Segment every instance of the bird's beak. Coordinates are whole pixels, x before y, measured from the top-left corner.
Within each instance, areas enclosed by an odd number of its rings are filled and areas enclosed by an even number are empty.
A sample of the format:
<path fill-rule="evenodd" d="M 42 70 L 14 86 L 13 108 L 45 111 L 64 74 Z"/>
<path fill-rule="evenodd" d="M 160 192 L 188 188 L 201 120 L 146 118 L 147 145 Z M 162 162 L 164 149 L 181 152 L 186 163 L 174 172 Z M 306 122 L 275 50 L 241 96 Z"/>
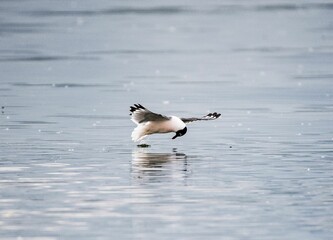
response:
<path fill-rule="evenodd" d="M 171 138 L 174 139 L 178 137 L 180 135 L 177 134 L 173 137 Z"/>

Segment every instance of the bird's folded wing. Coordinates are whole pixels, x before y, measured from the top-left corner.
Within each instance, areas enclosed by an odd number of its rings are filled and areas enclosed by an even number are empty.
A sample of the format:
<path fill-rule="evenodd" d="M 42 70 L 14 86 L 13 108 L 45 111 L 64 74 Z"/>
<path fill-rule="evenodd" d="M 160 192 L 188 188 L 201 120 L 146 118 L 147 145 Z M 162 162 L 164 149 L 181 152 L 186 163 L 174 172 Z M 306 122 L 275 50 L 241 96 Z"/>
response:
<path fill-rule="evenodd" d="M 210 120 L 214 120 L 220 117 L 221 115 L 220 113 L 214 112 L 215 113 L 210 113 L 200 118 L 193 117 L 191 118 L 181 118 L 182 121 L 187 124 L 188 123 L 194 122 L 195 121 Z"/>
<path fill-rule="evenodd" d="M 144 107 L 140 104 L 135 104 L 132 106 L 130 106 L 130 110 L 131 120 L 137 124 L 138 124 L 150 121 L 165 121 L 170 119 L 170 117 L 164 116 L 160 114 L 154 113 Z"/>

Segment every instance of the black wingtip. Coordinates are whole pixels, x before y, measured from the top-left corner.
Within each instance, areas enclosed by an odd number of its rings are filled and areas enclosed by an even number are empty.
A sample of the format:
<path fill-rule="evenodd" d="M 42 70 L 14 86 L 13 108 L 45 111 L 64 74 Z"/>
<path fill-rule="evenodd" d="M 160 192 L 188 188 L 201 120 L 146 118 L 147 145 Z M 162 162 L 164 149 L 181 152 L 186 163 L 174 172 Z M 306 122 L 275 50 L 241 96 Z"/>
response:
<path fill-rule="evenodd" d="M 132 104 L 134 105 L 130 106 L 130 112 L 132 113 L 136 111 L 137 110 L 141 109 L 145 109 L 145 107 L 144 107 L 140 104 Z"/>
<path fill-rule="evenodd" d="M 213 113 L 209 113 L 207 116 L 211 118 L 216 119 L 220 117 L 222 115 L 220 113 L 214 112 Z"/>

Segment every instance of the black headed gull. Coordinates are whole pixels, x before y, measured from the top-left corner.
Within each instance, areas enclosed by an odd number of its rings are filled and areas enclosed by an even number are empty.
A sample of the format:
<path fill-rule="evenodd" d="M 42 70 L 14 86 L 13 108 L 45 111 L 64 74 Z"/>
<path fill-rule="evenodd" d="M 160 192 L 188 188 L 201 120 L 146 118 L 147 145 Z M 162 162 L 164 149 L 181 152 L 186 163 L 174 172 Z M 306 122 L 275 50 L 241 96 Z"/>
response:
<path fill-rule="evenodd" d="M 182 136 L 186 134 L 187 130 L 186 124 L 194 121 L 207 120 L 214 120 L 220 117 L 222 115 L 216 112 L 208 114 L 202 117 L 198 118 L 194 117 L 190 118 L 181 118 L 174 116 L 170 116 L 170 117 L 159 114 L 152 112 L 144 107 L 140 104 L 135 104 L 132 106 L 130 106 L 130 110 L 131 120 L 138 125 L 133 131 L 131 135 L 133 141 L 137 142 L 144 138 L 148 135 L 158 133 L 164 133 L 175 132 L 176 134 L 172 139 Z"/>

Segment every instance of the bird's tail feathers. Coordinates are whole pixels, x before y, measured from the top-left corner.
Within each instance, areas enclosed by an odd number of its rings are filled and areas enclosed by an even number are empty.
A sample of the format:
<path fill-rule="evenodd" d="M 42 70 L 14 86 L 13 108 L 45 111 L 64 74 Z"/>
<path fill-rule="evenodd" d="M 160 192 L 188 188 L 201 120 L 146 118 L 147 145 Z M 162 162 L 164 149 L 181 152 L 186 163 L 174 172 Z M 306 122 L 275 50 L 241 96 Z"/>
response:
<path fill-rule="evenodd" d="M 133 131 L 131 135 L 133 141 L 136 142 L 140 141 L 147 136 L 145 127 L 143 126 L 145 125 L 138 125 Z"/>

